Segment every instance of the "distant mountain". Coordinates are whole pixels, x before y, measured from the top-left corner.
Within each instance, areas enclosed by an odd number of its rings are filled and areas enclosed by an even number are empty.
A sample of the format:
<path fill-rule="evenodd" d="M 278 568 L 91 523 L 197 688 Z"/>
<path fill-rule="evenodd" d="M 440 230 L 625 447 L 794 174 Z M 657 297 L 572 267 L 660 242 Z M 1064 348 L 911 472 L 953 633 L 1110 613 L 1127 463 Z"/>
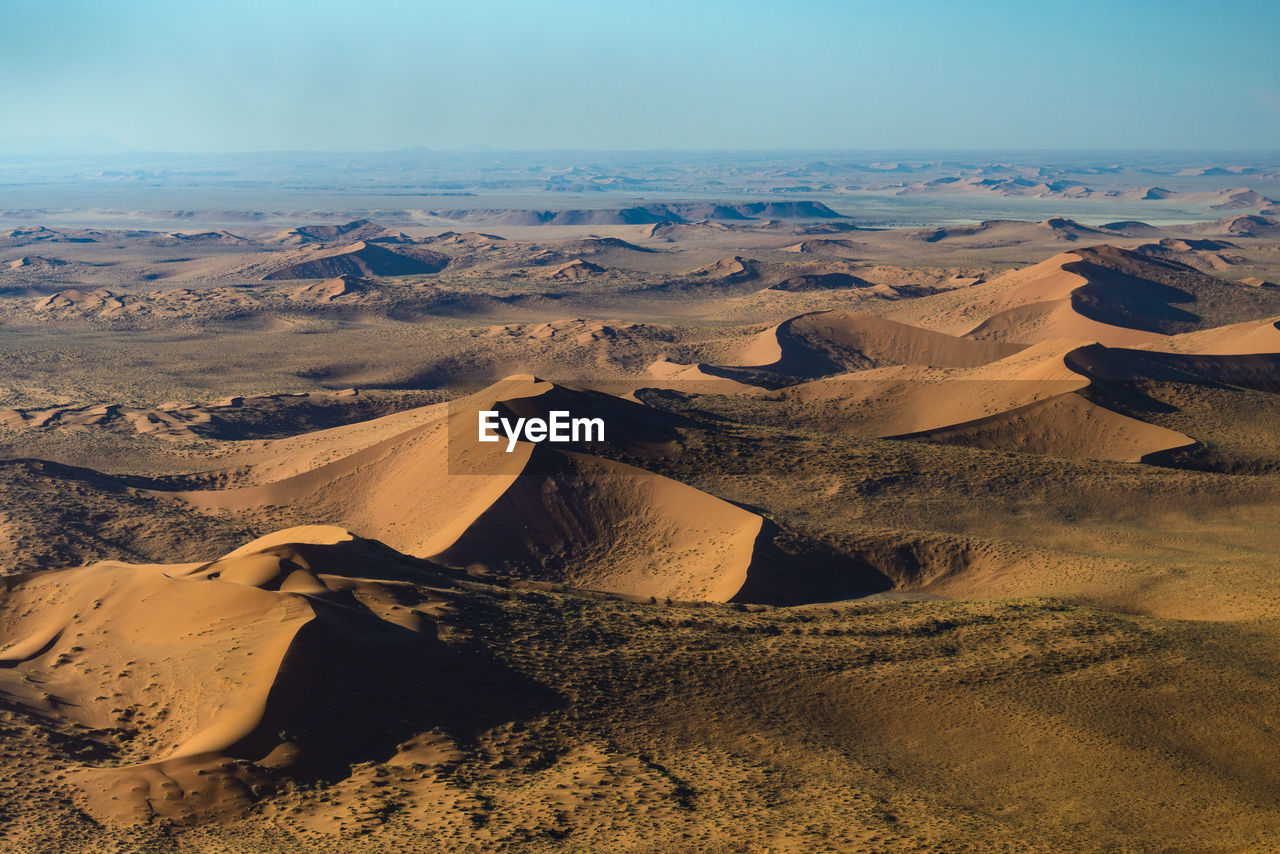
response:
<path fill-rule="evenodd" d="M 749 221 L 763 219 L 836 219 L 844 216 L 822 203 L 814 201 L 649 204 L 619 209 L 515 210 L 432 210 L 431 215 L 450 221 L 523 226 L 546 225 L 601 225 L 678 223 L 689 224 L 700 221 Z"/>

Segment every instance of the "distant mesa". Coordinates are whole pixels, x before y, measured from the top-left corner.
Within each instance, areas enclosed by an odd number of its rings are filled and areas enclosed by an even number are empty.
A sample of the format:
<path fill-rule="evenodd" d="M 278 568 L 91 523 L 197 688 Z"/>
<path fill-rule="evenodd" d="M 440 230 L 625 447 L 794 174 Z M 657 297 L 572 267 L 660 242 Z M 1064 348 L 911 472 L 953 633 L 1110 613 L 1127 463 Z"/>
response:
<path fill-rule="evenodd" d="M 211 231 L 195 233 L 177 232 L 168 235 L 171 239 L 186 243 L 196 243 L 210 245 L 252 245 L 254 241 L 226 231 Z"/>
<path fill-rule="evenodd" d="M 1118 221 L 1105 224 L 1100 227 L 1101 230 L 1115 234 L 1138 237 L 1152 237 L 1164 234 L 1164 229 L 1139 221 Z"/>
<path fill-rule="evenodd" d="M 669 220 L 663 220 L 654 224 L 644 232 L 645 236 L 652 239 L 660 239 L 674 242 L 697 239 L 729 232 L 730 228 L 724 224 L 710 220 L 704 220 L 696 222 L 676 222 Z"/>
<path fill-rule="evenodd" d="M 581 281 L 598 277 L 607 272 L 606 268 L 579 258 L 543 271 L 538 275 L 545 279 L 561 281 Z"/>
<path fill-rule="evenodd" d="M 503 237 L 474 231 L 466 232 L 446 231 L 426 239 L 426 242 L 450 245 L 485 245 L 505 241 Z"/>
<path fill-rule="evenodd" d="M 620 250 L 650 254 L 656 251 L 650 248 L 642 247 L 616 237 L 600 237 L 590 236 L 576 241 L 569 245 L 584 254 L 599 254 L 614 250 Z"/>
<path fill-rule="evenodd" d="M 869 231 L 875 229 L 868 229 L 846 221 L 826 222 L 797 228 L 797 234 L 810 235 L 816 235 L 846 233 L 860 231 Z"/>
<path fill-rule="evenodd" d="M 520 226 L 561 225 L 654 225 L 662 223 L 685 224 L 709 221 L 734 221 L 749 222 L 764 219 L 835 219 L 843 216 L 823 203 L 814 201 L 715 203 L 705 202 L 650 204 L 618 209 L 521 210 L 491 209 L 434 210 L 431 215 L 453 222 L 470 222 Z"/>
<path fill-rule="evenodd" d="M 974 225 L 953 226 L 907 232 L 905 236 L 929 243 L 946 242 L 964 243 L 977 247 L 1008 246 L 1044 240 L 1046 233 L 1054 239 L 1066 242 L 1076 242 L 1083 239 L 1098 240 L 1114 235 L 1110 232 L 1086 226 L 1066 218 L 1057 217 L 1036 223 L 1006 220 L 984 221 Z"/>
<path fill-rule="evenodd" d="M 1072 180 L 1042 181 L 1020 176 L 978 176 L 964 177 L 952 175 L 931 180 L 912 183 L 905 186 L 896 193 L 900 196 L 939 193 L 947 194 L 976 193 L 1010 197 L 1047 198 L 1087 198 L 1095 194 L 1094 190 L 1083 184 Z"/>
<path fill-rule="evenodd" d="M 389 229 L 365 219 L 361 219 L 338 225 L 311 225 L 299 227 L 282 232 L 275 237 L 274 242 L 297 245 L 354 241 L 362 241 L 368 243 L 404 243 L 411 242 L 409 238 L 401 232 Z"/>
<path fill-rule="evenodd" d="M 450 261 L 444 254 L 416 248 L 411 255 L 361 241 L 348 246 L 314 250 L 297 262 L 264 276 L 264 280 L 329 279 L 345 276 L 361 277 L 418 275 L 435 273 L 445 268 Z"/>
<path fill-rule="evenodd" d="M 1102 230 L 1084 225 L 1068 218 L 1060 217 L 1055 217 L 1036 224 L 1038 227 L 1049 230 L 1062 239 L 1074 241 L 1083 238 L 1095 239 L 1108 236 L 1108 233 Z"/>
<path fill-rule="evenodd" d="M 1175 174 L 1179 176 L 1214 176 L 1221 177 L 1256 174 L 1258 170 L 1253 167 L 1231 166 L 1210 166 L 1208 167 L 1191 167 L 1180 170 Z"/>

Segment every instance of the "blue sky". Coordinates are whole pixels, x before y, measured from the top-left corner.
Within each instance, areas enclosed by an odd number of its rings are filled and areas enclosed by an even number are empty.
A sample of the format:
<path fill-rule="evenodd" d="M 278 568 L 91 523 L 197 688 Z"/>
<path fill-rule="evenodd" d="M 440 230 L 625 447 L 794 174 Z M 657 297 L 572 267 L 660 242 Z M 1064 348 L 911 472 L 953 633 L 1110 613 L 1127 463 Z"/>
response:
<path fill-rule="evenodd" d="M 99 134 L 143 150 L 191 151 L 328 150 L 491 147 L 500 149 L 1037 148 L 1280 149 L 1280 2 L 1229 0 L 1214 2 L 1004 2 L 703 0 L 402 2 L 328 2 L 0 0 L 5 37 L 0 47 L 0 138 Z"/>

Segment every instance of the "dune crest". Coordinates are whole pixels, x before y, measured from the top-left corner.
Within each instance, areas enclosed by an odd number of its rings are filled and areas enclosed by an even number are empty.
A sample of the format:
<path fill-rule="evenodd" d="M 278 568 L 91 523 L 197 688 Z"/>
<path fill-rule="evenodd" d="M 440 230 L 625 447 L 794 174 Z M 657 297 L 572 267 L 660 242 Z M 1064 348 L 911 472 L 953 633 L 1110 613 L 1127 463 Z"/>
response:
<path fill-rule="evenodd" d="M 290 506 L 306 517 L 329 520 L 377 538 L 402 551 L 455 566 L 483 566 L 493 571 L 634 595 L 726 601 L 735 598 L 755 569 L 763 522 L 759 516 L 661 475 L 571 449 L 518 442 L 514 453 L 506 453 L 501 444 L 476 443 L 478 411 L 495 408 L 518 417 L 545 416 L 550 409 L 604 415 L 616 441 L 662 442 L 663 428 L 645 426 L 654 416 L 643 406 L 618 398 L 566 388 L 518 374 L 456 402 L 422 409 L 417 426 L 361 445 L 357 440 L 345 455 L 315 464 L 262 463 L 287 477 L 237 489 L 180 493 L 184 500 L 202 509 L 250 512 L 269 506 Z M 271 563 L 255 562 L 234 568 L 236 578 L 286 580 Z M 666 543 L 663 560 L 654 562 L 653 542 Z"/>
<path fill-rule="evenodd" d="M 296 256 L 298 260 L 264 276 L 263 280 L 332 279 L 345 276 L 359 277 L 417 275 L 437 273 L 449 263 L 448 257 L 439 253 L 418 249 L 412 254 L 398 252 L 363 240 L 349 245 L 331 248 L 316 248 Z"/>

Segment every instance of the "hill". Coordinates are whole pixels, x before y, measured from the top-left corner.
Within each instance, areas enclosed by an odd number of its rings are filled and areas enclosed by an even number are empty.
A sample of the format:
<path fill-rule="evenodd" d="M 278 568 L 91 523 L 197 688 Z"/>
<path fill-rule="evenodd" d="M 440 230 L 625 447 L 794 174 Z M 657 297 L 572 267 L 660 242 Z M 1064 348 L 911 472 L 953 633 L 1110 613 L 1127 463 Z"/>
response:
<path fill-rule="evenodd" d="M 1029 343 L 1057 338 L 1092 340 L 1111 346 L 1130 346 L 1152 342 L 1163 336 L 1201 330 L 1280 313 L 1280 294 L 1217 278 L 1183 264 L 1150 258 L 1140 253 L 1104 245 L 1066 253 L 960 291 L 920 299 L 892 315 L 902 320 L 919 322 L 940 330 L 993 340 Z"/>
<path fill-rule="evenodd" d="M 320 279 L 331 279 L 343 276 L 355 277 L 417 275 L 437 273 L 449 263 L 448 256 L 419 248 L 409 255 L 365 242 L 358 242 L 348 246 L 311 250 L 294 262 L 263 276 L 263 280 Z"/>

